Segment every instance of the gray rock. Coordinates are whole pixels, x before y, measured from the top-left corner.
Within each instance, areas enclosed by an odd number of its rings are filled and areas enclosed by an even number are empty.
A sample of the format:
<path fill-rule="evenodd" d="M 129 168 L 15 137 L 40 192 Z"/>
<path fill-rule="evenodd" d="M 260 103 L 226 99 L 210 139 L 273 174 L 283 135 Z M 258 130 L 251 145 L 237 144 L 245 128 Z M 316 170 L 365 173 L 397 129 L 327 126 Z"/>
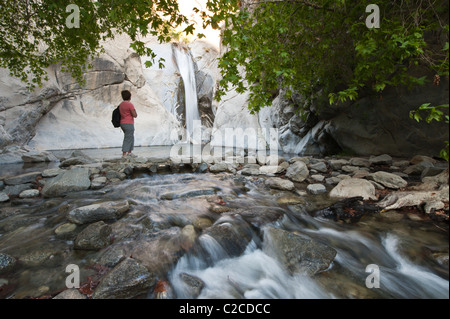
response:
<path fill-rule="evenodd" d="M 51 179 L 47 182 L 42 190 L 43 197 L 61 196 L 66 194 L 70 192 L 75 192 L 89 189 L 91 183 L 89 173 L 89 169 L 85 168 L 75 168 L 66 171 Z"/>
<path fill-rule="evenodd" d="M 58 159 L 51 153 L 43 151 L 42 152 L 38 151 L 31 151 L 21 156 L 22 160 L 26 163 L 30 163 L 51 162 L 56 162 Z"/>
<path fill-rule="evenodd" d="M 42 177 L 46 178 L 50 178 L 58 176 L 60 173 L 64 172 L 64 170 L 60 168 L 54 168 L 52 169 L 47 169 L 42 172 Z"/>
<path fill-rule="evenodd" d="M 19 196 L 19 194 L 26 190 L 32 189 L 33 185 L 31 184 L 20 184 L 18 185 L 10 186 L 6 186 L 3 192 L 7 194 L 9 194 L 9 196 Z"/>
<path fill-rule="evenodd" d="M 99 250 L 109 245 L 110 241 L 109 237 L 112 231 L 111 226 L 107 225 L 102 221 L 98 222 L 90 225 L 80 232 L 75 240 L 74 245 L 74 249 L 83 250 Z"/>
<path fill-rule="evenodd" d="M 0 274 L 6 273 L 6 272 L 10 271 L 14 267 L 16 263 L 16 259 L 13 257 L 9 255 L 2 253 L 0 253 Z"/>
<path fill-rule="evenodd" d="M 75 299 L 87 299 L 87 297 L 79 292 L 77 289 L 73 288 L 74 289 L 69 289 L 65 290 L 54 297 L 51 299 L 68 299 L 66 300 Z"/>
<path fill-rule="evenodd" d="M 203 173 L 207 171 L 209 167 L 208 164 L 203 162 L 204 163 L 202 163 L 197 167 L 196 171 L 200 173 Z"/>
<path fill-rule="evenodd" d="M 325 177 L 324 176 L 319 174 L 314 174 L 316 175 L 312 175 L 310 176 L 312 181 L 318 182 L 320 183 L 324 181 L 325 179 Z"/>
<path fill-rule="evenodd" d="M 56 238 L 71 240 L 75 239 L 76 235 L 77 225 L 70 223 L 66 223 L 59 226 L 55 229 L 55 235 L 58 237 Z"/>
<path fill-rule="evenodd" d="M 212 173 L 218 173 L 228 171 L 228 166 L 227 164 L 222 162 L 223 163 L 217 163 L 209 167 L 209 171 Z"/>
<path fill-rule="evenodd" d="M 111 268 L 115 267 L 119 263 L 126 258 L 126 254 L 124 250 L 120 247 L 110 247 L 100 253 L 102 254 L 96 258 L 95 261 L 96 264 L 104 265 Z"/>
<path fill-rule="evenodd" d="M 329 160 L 328 163 L 331 169 L 334 170 L 341 170 L 342 167 L 346 165 L 349 165 L 349 161 L 344 159 L 340 159 L 338 160 Z"/>
<path fill-rule="evenodd" d="M 326 173 L 328 169 L 327 168 L 326 164 L 323 162 L 317 162 L 319 163 L 311 164 L 309 165 L 309 169 L 318 171 L 319 172 Z"/>
<path fill-rule="evenodd" d="M 410 163 L 413 165 L 418 164 L 422 162 L 428 162 L 432 164 L 436 164 L 437 162 L 436 160 L 428 156 L 418 155 L 417 155 L 412 158 L 411 157 Z"/>
<path fill-rule="evenodd" d="M 387 154 L 382 154 L 384 155 L 375 156 L 371 156 L 369 160 L 372 165 L 391 165 L 393 160 L 391 156 Z"/>
<path fill-rule="evenodd" d="M 327 270 L 334 259 L 337 253 L 334 249 L 326 245 L 313 240 L 304 238 L 300 236 L 284 230 L 272 227 L 268 227 L 265 231 L 263 249 L 267 254 L 279 260 L 290 273 L 305 273 L 309 275 L 313 275 L 319 272 Z"/>
<path fill-rule="evenodd" d="M 395 174 L 390 173 L 382 171 L 379 171 L 368 175 L 367 178 L 381 184 L 386 187 L 393 189 L 397 189 L 401 188 L 406 187 L 408 183 L 401 177 Z"/>
<path fill-rule="evenodd" d="M 413 165 L 412 165 L 406 168 L 403 172 L 404 173 L 410 175 L 421 175 L 423 171 L 427 168 L 431 168 L 435 166 L 431 163 L 426 161 L 423 161 L 417 164 Z"/>
<path fill-rule="evenodd" d="M 199 239 L 200 241 L 205 240 L 205 236 L 209 236 L 209 238 L 213 238 L 222 249 L 224 250 L 221 252 L 226 254 L 219 257 L 224 258 L 240 256 L 244 251 L 251 239 L 250 234 L 243 231 L 239 228 L 238 224 L 232 224 L 227 222 L 219 224 L 215 224 L 210 227 L 203 232 Z M 216 259 L 219 256 L 215 256 Z"/>
<path fill-rule="evenodd" d="M 91 189 L 93 189 L 95 190 L 103 188 L 106 184 L 107 182 L 107 178 L 103 176 L 102 177 L 98 177 L 93 179 L 91 183 Z"/>
<path fill-rule="evenodd" d="M 421 179 L 425 178 L 423 177 L 435 176 L 441 173 L 445 170 L 444 168 L 436 167 L 425 167 L 421 173 Z"/>
<path fill-rule="evenodd" d="M 93 163 L 93 160 L 85 156 L 79 156 L 75 157 L 69 158 L 61 162 L 59 167 L 62 168 L 69 167 L 75 165 L 81 165 Z"/>
<path fill-rule="evenodd" d="M 290 165 L 288 169 L 286 171 L 286 177 L 287 177 L 293 181 L 298 182 L 303 182 L 309 175 L 309 171 L 306 164 L 302 161 L 295 161 L 294 163 Z"/>
<path fill-rule="evenodd" d="M 201 279 L 195 276 L 185 273 L 180 273 L 179 276 L 183 283 L 186 285 L 187 289 L 188 298 L 197 298 L 200 294 L 205 284 Z"/>
<path fill-rule="evenodd" d="M 19 197 L 22 198 L 31 198 L 38 197 L 40 194 L 39 190 L 35 189 L 31 189 L 29 190 L 25 190 L 19 194 Z"/>
<path fill-rule="evenodd" d="M 150 288 L 155 285 L 156 281 L 155 275 L 149 272 L 146 267 L 140 264 L 134 259 L 130 258 L 126 258 L 111 271 L 104 276 L 95 290 L 92 297 L 94 299 L 129 299 L 137 297 L 147 293 Z"/>
<path fill-rule="evenodd" d="M 0 192 L 0 203 L 4 202 L 9 201 L 9 196 L 4 192 Z"/>
<path fill-rule="evenodd" d="M 259 175 L 260 173 L 259 166 L 258 164 L 258 168 L 254 168 L 248 167 L 249 168 L 244 168 L 241 170 L 241 174 L 244 175 L 248 176 Z"/>
<path fill-rule="evenodd" d="M 327 190 L 325 186 L 321 184 L 311 184 L 307 186 L 307 189 L 308 193 L 315 195 L 322 194 L 327 192 Z"/>
<path fill-rule="evenodd" d="M 77 208 L 69 212 L 68 217 L 69 221 L 75 224 L 84 224 L 91 223 L 99 221 L 105 221 L 118 219 L 122 217 L 130 208 L 129 202 L 126 200 L 118 202 L 105 202 L 97 204 L 94 204 Z"/>
<path fill-rule="evenodd" d="M 350 165 L 354 166 L 365 167 L 370 167 L 371 165 L 371 161 L 365 158 L 351 158 L 350 161 Z"/>
<path fill-rule="evenodd" d="M 182 198 L 187 198 L 201 196 L 208 195 L 212 195 L 216 193 L 217 189 L 212 187 L 205 187 L 207 188 L 190 189 L 190 190 L 170 192 L 162 194 L 160 199 L 168 200 L 172 200 Z"/>
<path fill-rule="evenodd" d="M 271 188 L 282 190 L 286 190 L 291 191 L 295 189 L 295 186 L 293 182 L 292 181 L 276 177 L 271 177 L 273 178 L 269 178 L 265 181 L 265 185 Z"/>
<path fill-rule="evenodd" d="M 4 183 L 7 185 L 13 186 L 23 184 L 35 182 L 37 177 L 41 176 L 41 172 L 30 172 L 32 173 L 28 173 L 15 176 L 8 177 L 4 179 Z"/>
<path fill-rule="evenodd" d="M 375 187 L 370 181 L 362 179 L 352 178 L 349 178 L 342 180 L 333 188 L 329 194 L 330 197 L 342 198 L 361 197 L 365 200 L 371 199 L 376 201 L 377 197 L 375 195 Z"/>

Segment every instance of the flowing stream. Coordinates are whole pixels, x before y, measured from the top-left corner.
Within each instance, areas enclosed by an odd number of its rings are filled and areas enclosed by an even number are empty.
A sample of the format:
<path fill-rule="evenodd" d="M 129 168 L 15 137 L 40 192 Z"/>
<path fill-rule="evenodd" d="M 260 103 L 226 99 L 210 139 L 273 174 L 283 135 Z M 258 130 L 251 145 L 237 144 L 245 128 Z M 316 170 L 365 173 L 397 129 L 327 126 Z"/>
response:
<path fill-rule="evenodd" d="M 174 298 L 445 298 L 449 298 L 448 263 L 448 225 L 438 225 L 428 220 L 414 220 L 400 214 L 377 214 L 366 216 L 356 224 L 347 224 L 314 217 L 314 212 L 329 205 L 326 196 L 303 196 L 302 204 L 284 204 L 278 199 L 289 197 L 292 193 L 268 190 L 260 178 L 220 174 L 179 173 L 175 174 L 138 174 L 132 179 L 128 179 L 100 190 L 75 193 L 62 198 L 46 199 L 18 200 L 0 205 L 0 252 L 16 257 L 19 265 L 12 273 L 0 275 L 1 298 L 38 297 L 65 289 L 66 265 L 78 264 L 82 272 L 82 281 L 94 273 L 89 266 L 98 262 L 105 251 L 78 251 L 73 249 L 73 239 L 55 236 L 55 230 L 67 222 L 67 213 L 70 209 L 101 201 L 127 199 L 132 202 L 132 209 L 121 219 L 112 223 L 114 239 L 110 248 L 133 247 L 135 252 L 144 239 L 154 237 L 158 232 L 182 228 L 200 218 L 207 219 L 213 224 L 232 224 L 238 236 L 250 238 L 242 254 L 232 256 L 210 235 L 197 229 L 194 247 L 187 250 L 165 269 L 165 279 L 171 284 Z M 297 273 L 289 273 L 278 260 L 266 253 L 265 246 L 270 245 L 271 238 L 265 235 L 265 227 L 275 227 L 325 243 L 338 252 L 329 269 L 313 276 Z M 203 288 L 196 296 L 180 278 L 180 274 L 188 274 L 203 281 Z M 368 288 L 365 283 L 370 273 L 365 270 L 370 264 L 379 267 L 379 288 Z M 262 212 L 266 210 L 282 213 L 276 220 L 266 220 L 263 214 L 245 218 L 245 212 L 256 208 Z M 221 199 L 230 210 L 221 214 L 211 211 L 210 206 Z M 190 194 L 193 196 L 169 200 L 162 198 L 169 192 L 176 194 Z M 438 263 L 440 254 L 447 255 L 447 263 Z M 165 251 L 166 247 L 161 246 L 160 250 Z M 202 194 L 199 190 L 209 190 Z"/>

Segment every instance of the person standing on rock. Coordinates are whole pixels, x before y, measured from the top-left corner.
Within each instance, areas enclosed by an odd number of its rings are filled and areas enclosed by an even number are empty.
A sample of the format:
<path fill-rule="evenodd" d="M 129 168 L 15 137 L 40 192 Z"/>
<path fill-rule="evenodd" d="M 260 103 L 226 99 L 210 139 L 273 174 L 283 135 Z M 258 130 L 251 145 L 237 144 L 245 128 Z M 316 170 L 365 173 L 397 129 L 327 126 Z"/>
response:
<path fill-rule="evenodd" d="M 122 147 L 123 157 L 127 156 L 134 156 L 132 152 L 134 148 L 134 130 L 135 132 L 134 124 L 134 120 L 137 116 L 136 110 L 134 106 L 131 102 L 131 94 L 129 90 L 125 90 L 121 92 L 123 101 L 119 107 L 121 118 L 120 124 L 121 128 L 124 133 L 124 138 Z"/>

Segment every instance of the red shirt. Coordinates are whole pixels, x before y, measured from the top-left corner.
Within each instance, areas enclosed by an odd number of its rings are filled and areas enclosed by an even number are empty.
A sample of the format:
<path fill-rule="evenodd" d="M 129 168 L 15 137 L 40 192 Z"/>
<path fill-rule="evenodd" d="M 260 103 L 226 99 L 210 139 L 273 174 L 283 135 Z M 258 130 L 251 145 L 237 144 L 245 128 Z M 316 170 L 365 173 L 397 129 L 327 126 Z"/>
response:
<path fill-rule="evenodd" d="M 135 109 L 134 105 L 130 102 L 126 101 L 124 101 L 120 104 L 119 111 L 120 109 L 121 119 L 120 124 L 134 124 L 134 118 L 131 113 L 132 110 L 136 110 Z"/>

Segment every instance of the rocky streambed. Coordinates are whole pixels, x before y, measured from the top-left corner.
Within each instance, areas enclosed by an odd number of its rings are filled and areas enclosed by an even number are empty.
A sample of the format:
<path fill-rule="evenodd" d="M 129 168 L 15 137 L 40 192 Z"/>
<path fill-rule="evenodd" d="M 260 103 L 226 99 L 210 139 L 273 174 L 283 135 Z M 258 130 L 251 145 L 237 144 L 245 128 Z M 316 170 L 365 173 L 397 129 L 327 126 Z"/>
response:
<path fill-rule="evenodd" d="M 230 158 L 196 164 L 144 157 L 95 160 L 80 151 L 75 151 L 61 159 L 49 153 L 31 153 L 23 151 L 23 160 L 29 163 L 25 171 L 2 171 L 0 182 L 0 298 L 334 298 L 448 298 L 448 166 L 424 155 L 408 159 L 394 159 L 388 155 L 344 158 L 280 157 L 278 165 L 269 167 L 250 157 L 240 160 Z M 379 288 L 367 287 L 368 265 L 379 268 Z M 50 168 L 40 169 L 38 162 L 50 162 Z"/>

